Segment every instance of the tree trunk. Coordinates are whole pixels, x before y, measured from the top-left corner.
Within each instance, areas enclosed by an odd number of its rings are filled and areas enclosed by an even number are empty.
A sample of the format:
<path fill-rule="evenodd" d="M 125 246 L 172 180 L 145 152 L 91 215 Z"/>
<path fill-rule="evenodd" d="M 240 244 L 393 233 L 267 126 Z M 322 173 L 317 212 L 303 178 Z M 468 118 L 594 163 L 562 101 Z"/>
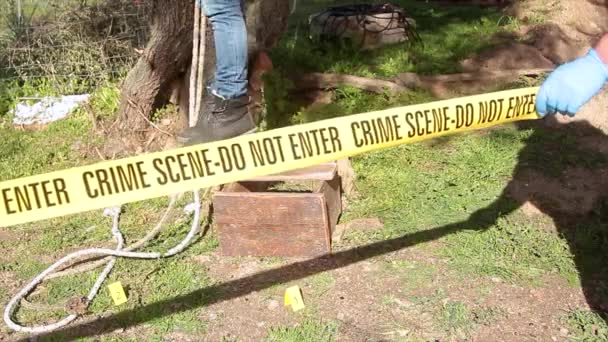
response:
<path fill-rule="evenodd" d="M 191 58 L 194 4 L 193 0 L 155 0 L 154 3 L 151 33 L 149 41 L 143 54 L 126 78 L 123 87 L 119 113 L 123 130 L 133 132 L 144 130 L 148 127 L 148 118 L 153 111 L 167 103 L 170 95 L 170 88 L 173 82 L 187 71 Z"/>
<path fill-rule="evenodd" d="M 148 117 L 157 109 L 165 105 L 172 99 L 179 104 L 180 110 L 184 116 L 188 114 L 189 77 L 192 57 L 192 36 L 194 24 L 194 0 L 154 0 L 154 13 L 150 39 L 144 53 L 135 66 L 129 73 L 124 83 L 119 111 L 122 131 L 132 133 L 145 130 L 149 127 Z M 249 52 L 252 62 L 257 58 L 257 54 L 274 46 L 287 27 L 287 18 L 289 14 L 289 2 L 285 0 L 247 0 L 246 16 Z M 215 55 L 212 32 L 208 26 L 207 33 L 204 79 L 208 79 L 213 72 Z"/>

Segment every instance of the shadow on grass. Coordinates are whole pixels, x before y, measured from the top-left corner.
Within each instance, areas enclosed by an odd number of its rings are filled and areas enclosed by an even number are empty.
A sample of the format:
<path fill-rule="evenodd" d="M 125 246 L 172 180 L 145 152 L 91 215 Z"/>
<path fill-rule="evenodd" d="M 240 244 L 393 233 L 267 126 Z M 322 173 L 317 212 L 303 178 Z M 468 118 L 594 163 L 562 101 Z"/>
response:
<path fill-rule="evenodd" d="M 558 233 L 566 239 L 575 260 L 583 290 L 590 307 L 604 317 L 608 307 L 608 272 L 605 262 L 608 258 L 608 156 L 608 137 L 585 122 L 576 122 L 560 128 L 547 127 L 548 120 L 520 123 L 522 129 L 534 128 L 534 132 L 518 156 L 518 163 L 511 180 L 499 198 L 487 207 L 473 213 L 467 220 L 339 252 L 329 256 L 298 262 L 235 280 L 197 290 L 185 295 L 151 304 L 74 326 L 39 337 L 43 340 L 59 340 L 64 341 L 93 336 L 131 327 L 162 317 L 233 299 L 280 284 L 302 279 L 320 273 L 337 269 L 372 258 L 431 241 L 465 230 L 481 231 L 493 227 L 498 219 L 518 209 L 526 202 L 530 202 L 554 220 Z M 567 178 L 570 170 L 580 170 L 578 176 Z M 541 257 L 544 251 L 537 251 Z M 574 183 L 568 184 L 569 178 Z"/>
<path fill-rule="evenodd" d="M 518 163 L 513 172 L 512 178 L 497 200 L 487 207 L 477 211 L 470 216 L 469 221 L 473 228 L 477 230 L 490 228 L 500 217 L 505 216 L 520 208 L 527 203 L 531 204 L 538 210 L 552 219 L 559 236 L 567 241 L 575 263 L 581 286 L 589 306 L 608 323 L 608 245 L 608 136 L 585 121 L 574 122 L 567 125 L 556 125 L 553 117 L 537 122 L 525 122 L 518 125 L 522 128 L 534 128 L 534 132 L 518 155 Z M 542 257 L 543 251 L 539 249 L 538 256 Z"/>

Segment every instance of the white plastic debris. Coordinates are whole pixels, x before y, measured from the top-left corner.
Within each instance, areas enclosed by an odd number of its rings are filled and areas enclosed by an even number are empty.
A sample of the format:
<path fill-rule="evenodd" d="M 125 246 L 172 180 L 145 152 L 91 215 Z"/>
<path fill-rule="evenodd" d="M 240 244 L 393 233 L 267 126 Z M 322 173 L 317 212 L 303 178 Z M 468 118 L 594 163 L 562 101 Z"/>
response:
<path fill-rule="evenodd" d="M 83 95 L 76 95 L 62 96 L 58 98 L 54 97 L 44 97 L 39 99 L 32 105 L 25 103 L 18 103 L 13 112 L 14 116 L 13 123 L 20 125 L 45 124 L 59 120 L 64 118 L 82 102 L 86 101 L 90 96 L 88 93 Z"/>

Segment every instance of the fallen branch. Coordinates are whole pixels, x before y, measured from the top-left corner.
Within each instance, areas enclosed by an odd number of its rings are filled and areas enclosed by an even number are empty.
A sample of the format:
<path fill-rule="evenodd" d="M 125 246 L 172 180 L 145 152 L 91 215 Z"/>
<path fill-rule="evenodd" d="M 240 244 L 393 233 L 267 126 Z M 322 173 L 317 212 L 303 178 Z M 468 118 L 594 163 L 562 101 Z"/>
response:
<path fill-rule="evenodd" d="M 438 83 L 448 83 L 474 81 L 482 81 L 495 80 L 512 79 L 524 76 L 537 76 L 544 73 L 552 71 L 552 69 L 516 69 L 512 70 L 485 71 L 470 73 L 466 73 L 439 75 L 423 76 L 413 73 L 401 73 L 396 77 L 395 82 L 404 87 L 411 88 L 419 87 L 424 88 L 435 85 Z"/>
<path fill-rule="evenodd" d="M 377 93 L 383 93 L 387 91 L 393 94 L 405 91 L 407 88 L 394 82 L 390 81 L 368 78 L 350 75 L 323 73 L 311 73 L 307 74 L 293 76 L 291 79 L 297 89 L 332 89 L 341 86 L 349 86 Z"/>

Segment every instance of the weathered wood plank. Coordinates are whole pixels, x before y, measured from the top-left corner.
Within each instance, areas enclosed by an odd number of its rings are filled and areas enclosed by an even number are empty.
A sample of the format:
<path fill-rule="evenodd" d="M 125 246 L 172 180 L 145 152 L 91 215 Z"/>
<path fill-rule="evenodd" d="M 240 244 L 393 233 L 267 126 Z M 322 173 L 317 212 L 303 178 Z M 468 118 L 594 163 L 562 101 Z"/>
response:
<path fill-rule="evenodd" d="M 330 253 L 329 217 L 323 194 L 263 193 L 219 193 L 214 196 L 214 220 L 218 229 L 222 254 L 229 256 L 282 256 L 286 257 L 305 256 L 314 257 Z"/>

